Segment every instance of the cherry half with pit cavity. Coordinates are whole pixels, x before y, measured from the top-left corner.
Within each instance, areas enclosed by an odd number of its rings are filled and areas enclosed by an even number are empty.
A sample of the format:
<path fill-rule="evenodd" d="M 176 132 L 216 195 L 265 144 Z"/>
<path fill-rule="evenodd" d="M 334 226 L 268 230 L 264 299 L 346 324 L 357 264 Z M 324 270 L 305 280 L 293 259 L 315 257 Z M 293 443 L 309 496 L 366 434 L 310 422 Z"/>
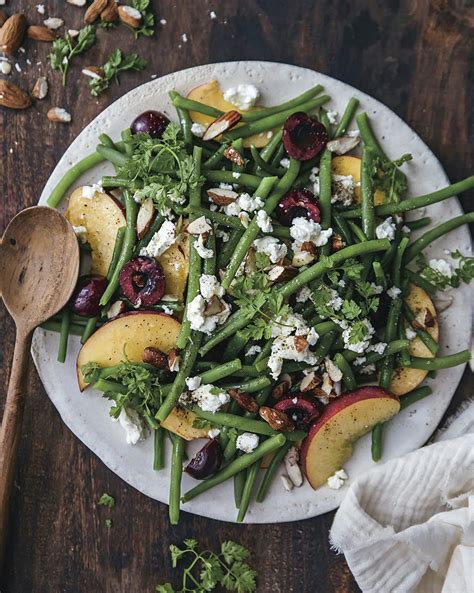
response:
<path fill-rule="evenodd" d="M 324 125 L 302 112 L 297 112 L 290 116 L 286 121 L 283 128 L 283 144 L 286 151 L 290 157 L 300 161 L 306 161 L 316 157 L 326 145 L 328 141 L 328 135 Z"/>
<path fill-rule="evenodd" d="M 300 217 L 306 218 L 317 223 L 320 223 L 320 209 L 313 193 L 306 189 L 294 189 L 284 196 L 279 202 L 277 206 L 276 213 L 277 218 L 282 225 L 289 227 L 292 225 L 293 219 Z"/>
<path fill-rule="evenodd" d="M 222 458 L 223 456 L 221 447 L 217 439 L 211 439 L 203 448 L 199 450 L 186 467 L 184 471 L 196 479 L 201 480 L 210 476 L 218 470 L 222 462 Z"/>
<path fill-rule="evenodd" d="M 275 409 L 285 413 L 298 429 L 303 430 L 307 429 L 310 424 L 318 417 L 320 413 L 316 402 L 311 398 L 307 396 L 299 394 L 295 394 L 294 396 L 280 400 L 274 407 Z"/>
<path fill-rule="evenodd" d="M 162 113 L 158 111 L 149 110 L 142 113 L 135 118 L 130 126 L 132 134 L 143 133 L 147 133 L 154 139 L 160 138 L 169 123 L 169 119 Z"/>
<path fill-rule="evenodd" d="M 75 314 L 87 317 L 93 317 L 99 314 L 100 308 L 99 302 L 107 287 L 108 282 L 105 277 L 97 275 L 85 275 L 80 277 L 70 301 L 70 305 L 71 309 Z"/>
<path fill-rule="evenodd" d="M 162 297 L 165 291 L 166 282 L 164 273 L 160 264 L 151 258 L 143 256 L 139 256 L 126 263 L 122 269 L 119 276 L 119 281 L 122 291 L 134 306 L 150 306 L 156 304 Z"/>

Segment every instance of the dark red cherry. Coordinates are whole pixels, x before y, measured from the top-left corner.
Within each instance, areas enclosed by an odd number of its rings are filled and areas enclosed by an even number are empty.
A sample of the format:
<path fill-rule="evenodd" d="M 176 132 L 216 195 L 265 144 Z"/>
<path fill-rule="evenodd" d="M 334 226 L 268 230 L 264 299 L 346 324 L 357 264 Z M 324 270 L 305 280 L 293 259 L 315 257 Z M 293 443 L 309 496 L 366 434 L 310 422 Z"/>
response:
<path fill-rule="evenodd" d="M 165 276 L 161 266 L 156 260 L 142 255 L 131 260 L 125 264 L 120 273 L 119 278 L 120 285 L 124 294 L 131 302 L 134 306 L 151 306 L 161 299 L 165 291 Z"/>
<path fill-rule="evenodd" d="M 310 424 L 319 416 L 319 410 L 315 401 L 311 397 L 300 394 L 296 394 L 291 397 L 288 397 L 277 402 L 274 407 L 277 410 L 284 412 L 295 425 L 298 429 L 303 430 L 307 429 Z"/>
<path fill-rule="evenodd" d="M 105 277 L 97 275 L 88 275 L 80 277 L 70 301 L 71 310 L 78 315 L 89 317 L 93 317 L 99 314 L 100 307 L 99 302 L 106 289 L 108 283 Z"/>
<path fill-rule="evenodd" d="M 301 217 L 309 219 L 315 222 L 320 222 L 320 209 L 313 193 L 306 189 L 296 189 L 291 191 L 282 198 L 277 205 L 276 214 L 280 223 L 285 226 L 291 226 L 294 218 Z"/>
<path fill-rule="evenodd" d="M 169 123 L 169 119 L 161 112 L 150 110 L 142 113 L 134 119 L 130 127 L 132 134 L 143 133 L 148 133 L 153 138 L 160 138 Z"/>
<path fill-rule="evenodd" d="M 328 135 L 325 127 L 321 123 L 302 112 L 297 112 L 289 117 L 286 121 L 283 128 L 283 141 L 284 147 L 289 156 L 300 161 L 306 161 L 315 157 L 326 145 L 328 141 Z"/>
<path fill-rule="evenodd" d="M 210 476 L 218 470 L 221 464 L 223 455 L 221 447 L 217 439 L 211 439 L 201 450 L 200 449 L 186 467 L 184 471 L 196 479 L 201 480 Z"/>

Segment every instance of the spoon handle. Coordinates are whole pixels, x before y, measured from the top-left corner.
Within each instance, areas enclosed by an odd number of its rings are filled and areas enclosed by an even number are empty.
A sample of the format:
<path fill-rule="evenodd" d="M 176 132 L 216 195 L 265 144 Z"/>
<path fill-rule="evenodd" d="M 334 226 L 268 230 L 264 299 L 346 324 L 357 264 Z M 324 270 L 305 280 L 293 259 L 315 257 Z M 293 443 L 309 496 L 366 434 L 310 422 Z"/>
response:
<path fill-rule="evenodd" d="M 6 538 L 10 494 L 15 473 L 16 462 L 21 433 L 23 415 L 29 353 L 32 339 L 32 332 L 25 333 L 17 330 L 13 359 L 8 390 L 0 432 L 0 565 L 3 560 Z"/>

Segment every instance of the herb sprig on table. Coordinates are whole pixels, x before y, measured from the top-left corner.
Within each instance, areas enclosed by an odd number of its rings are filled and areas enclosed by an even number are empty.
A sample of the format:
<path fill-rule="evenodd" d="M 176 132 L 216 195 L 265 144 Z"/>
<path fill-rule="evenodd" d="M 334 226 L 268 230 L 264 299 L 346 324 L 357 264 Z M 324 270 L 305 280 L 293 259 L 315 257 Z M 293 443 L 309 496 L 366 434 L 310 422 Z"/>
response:
<path fill-rule="evenodd" d="M 96 33 L 94 25 L 87 25 L 79 31 L 76 41 L 67 33 L 63 38 L 59 38 L 53 42 L 49 58 L 50 64 L 53 69 L 61 72 L 63 85 L 67 83 L 67 76 L 71 61 L 75 56 L 83 53 L 95 44 L 96 40 Z"/>
<path fill-rule="evenodd" d="M 221 586 L 227 591 L 232 591 L 238 593 L 252 593 L 256 591 L 256 578 L 257 574 L 246 562 L 250 554 L 248 549 L 232 541 L 226 541 L 222 543 L 220 553 L 216 554 L 210 550 L 198 551 L 198 541 L 194 539 L 185 539 L 182 548 L 175 545 L 170 546 L 171 559 L 173 568 L 177 568 L 178 562 L 187 561 L 188 565 L 183 570 L 181 588 L 176 589 L 169 583 L 156 586 L 156 593 L 200 593 L 215 590 L 217 586 Z"/>
<path fill-rule="evenodd" d="M 136 40 L 141 34 L 147 37 L 153 36 L 154 30 L 155 18 L 150 8 L 150 0 L 132 0 L 130 4 L 133 8 L 137 9 L 142 15 L 142 21 L 139 27 L 133 28 L 129 27 L 133 34 Z"/>
<path fill-rule="evenodd" d="M 124 56 L 120 49 L 116 49 L 112 53 L 103 67 L 103 74 L 98 78 L 92 78 L 89 83 L 91 94 L 96 97 L 108 88 L 114 79 L 118 85 L 118 76 L 121 71 L 134 70 L 138 71 L 142 70 L 146 67 L 147 61 L 141 57 L 136 53 L 129 54 L 128 56 Z"/>

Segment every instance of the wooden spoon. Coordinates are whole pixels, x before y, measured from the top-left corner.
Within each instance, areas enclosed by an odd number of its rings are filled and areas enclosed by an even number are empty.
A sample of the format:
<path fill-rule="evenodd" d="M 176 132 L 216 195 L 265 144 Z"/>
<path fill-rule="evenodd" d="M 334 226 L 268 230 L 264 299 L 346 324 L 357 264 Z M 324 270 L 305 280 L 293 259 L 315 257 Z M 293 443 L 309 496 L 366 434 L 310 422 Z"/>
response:
<path fill-rule="evenodd" d="M 17 453 L 21 432 L 28 359 L 34 329 L 60 310 L 70 298 L 77 280 L 79 269 L 79 247 L 73 228 L 59 211 L 46 207 L 39 206 L 25 209 L 12 219 L 5 232 L 0 247 L 0 293 L 7 309 L 16 324 L 16 339 L 6 402 L 0 432 L 0 563 L 5 547 L 9 497 L 14 476 Z"/>

